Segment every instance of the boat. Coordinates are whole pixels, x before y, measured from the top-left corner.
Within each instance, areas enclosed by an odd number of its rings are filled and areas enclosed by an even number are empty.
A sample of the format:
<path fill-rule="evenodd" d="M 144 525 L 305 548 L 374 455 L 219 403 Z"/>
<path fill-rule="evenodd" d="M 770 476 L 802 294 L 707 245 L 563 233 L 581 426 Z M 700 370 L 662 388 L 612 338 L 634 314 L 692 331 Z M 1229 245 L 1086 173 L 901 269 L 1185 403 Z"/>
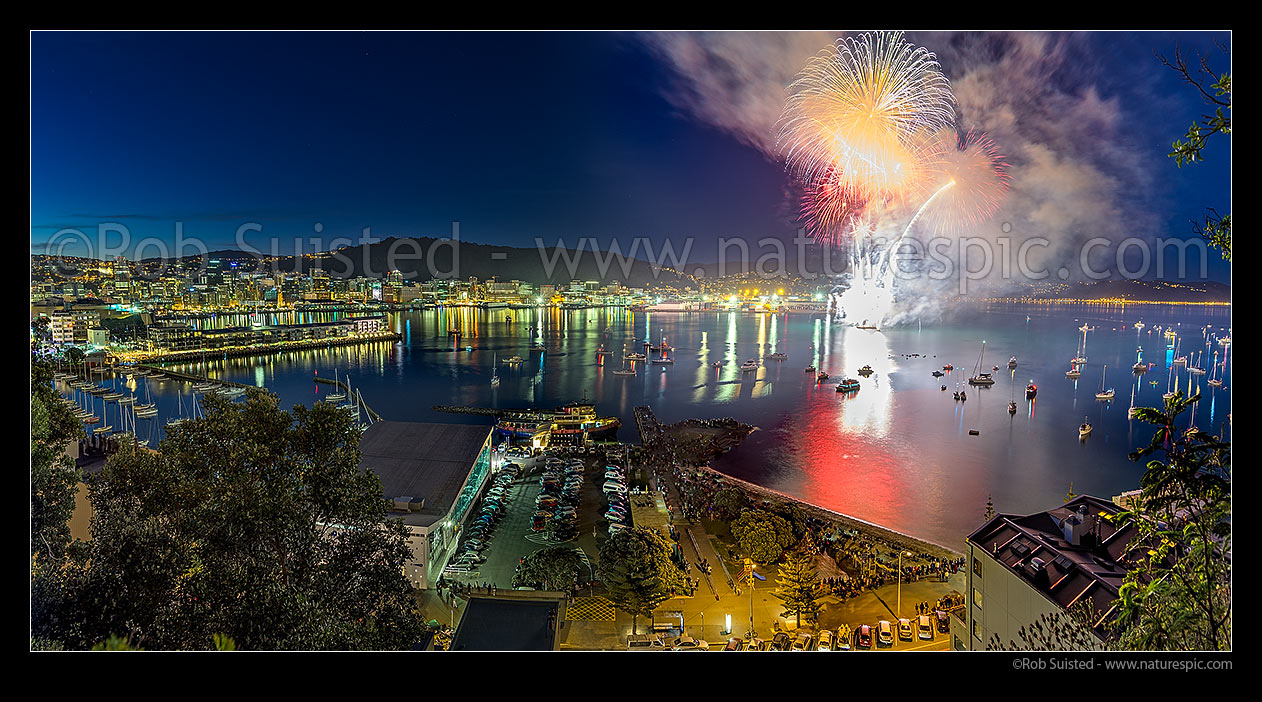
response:
<path fill-rule="evenodd" d="M 741 367 L 742 372 L 750 372 L 757 371 L 758 365 L 756 361 L 751 359 L 743 363 Z"/>
<path fill-rule="evenodd" d="M 1112 388 L 1105 390 L 1105 377 L 1107 370 L 1107 364 L 1103 367 L 1102 374 L 1101 391 L 1095 394 L 1098 400 L 1112 400 L 1116 391 Z"/>
<path fill-rule="evenodd" d="M 836 392 L 853 392 L 860 389 L 860 384 L 858 380 L 846 378 L 842 380 L 836 387 Z"/>
<path fill-rule="evenodd" d="M 940 386 L 940 390 L 942 391 L 946 391 L 947 390 L 947 386 L 944 384 Z"/>
<path fill-rule="evenodd" d="M 967 395 L 965 390 L 961 389 L 959 393 L 959 398 L 962 402 L 967 400 Z"/>
<path fill-rule="evenodd" d="M 1215 388 L 1222 387 L 1223 381 L 1217 377 L 1216 378 L 1219 366 L 1217 362 L 1214 362 L 1211 366 L 1212 370 L 1211 377 L 1207 382 L 1208 385 Z M 1217 356 L 1217 352 L 1215 352 L 1215 357 Z"/>
<path fill-rule="evenodd" d="M 497 359 L 497 354 L 493 353 L 493 361 L 492 368 L 493 374 L 489 384 L 493 387 L 497 387 L 500 383 L 500 379 L 497 372 L 497 368 L 498 364 Z"/>
<path fill-rule="evenodd" d="M 1085 416 L 1082 424 L 1080 424 L 1079 430 L 1079 434 L 1080 438 L 1084 438 L 1090 434 L 1093 430 L 1093 426 L 1088 422 Z"/>
<path fill-rule="evenodd" d="M 505 363 L 511 365 L 515 365 L 523 363 L 525 361 L 519 356 L 515 355 L 506 359 Z"/>
<path fill-rule="evenodd" d="M 942 377 L 946 374 L 941 371 L 936 370 L 931 373 L 935 377 Z"/>
<path fill-rule="evenodd" d="M 511 438 L 529 439 L 546 432 L 551 442 L 565 445 L 582 443 L 584 436 L 590 440 L 613 439 L 621 423 L 617 417 L 597 417 L 594 405 L 585 400 L 567 404 L 552 410 L 516 410 L 502 411 L 495 426 L 497 431 Z"/>
<path fill-rule="evenodd" d="M 652 364 L 657 365 L 674 365 L 676 361 L 668 356 L 668 351 L 672 348 L 667 346 L 666 338 L 663 334 L 662 343 L 655 349 L 661 351 L 662 355 L 661 357 L 652 359 Z"/>
<path fill-rule="evenodd" d="M 981 386 L 988 386 L 993 385 L 995 381 L 990 373 L 983 373 L 979 372 L 984 355 L 985 341 L 983 341 L 981 352 L 977 363 L 975 367 L 975 373 L 973 377 L 970 377 L 968 381 L 970 385 Z"/>
<path fill-rule="evenodd" d="M 1138 330 L 1142 330 L 1146 326 L 1141 320 L 1140 322 L 1136 322 L 1133 326 L 1134 328 Z"/>
<path fill-rule="evenodd" d="M 945 371 L 950 371 L 954 370 L 954 368 L 952 364 L 946 364 L 941 368 Z"/>
<path fill-rule="evenodd" d="M 1008 410 L 1010 414 L 1016 414 L 1017 410 L 1017 403 L 1011 400 L 1008 406 Z"/>
<path fill-rule="evenodd" d="M 1187 367 L 1188 373 L 1194 375 L 1205 375 L 1207 371 L 1199 367 L 1199 362 L 1200 352 L 1198 352 L 1197 360 L 1193 362 L 1193 364 Z"/>
<path fill-rule="evenodd" d="M 1230 336 L 1225 336 L 1218 339 L 1219 346 L 1227 347 L 1231 344 L 1231 340 Z"/>
<path fill-rule="evenodd" d="M 712 364 L 712 368 L 713 367 L 717 369 L 721 368 L 723 364 L 722 361 L 717 361 Z"/>
<path fill-rule="evenodd" d="M 783 361 L 788 359 L 787 353 L 780 352 L 774 352 L 767 357 L 773 360 Z"/>
<path fill-rule="evenodd" d="M 647 360 L 647 356 L 645 354 L 637 353 L 633 353 L 624 355 L 624 360 L 639 361 L 643 361 Z"/>
<path fill-rule="evenodd" d="M 625 349 L 626 345 L 624 343 L 624 362 L 622 367 L 611 372 L 616 376 L 624 377 L 636 375 L 636 371 L 627 365 L 627 359 L 628 357 L 625 353 Z"/>
<path fill-rule="evenodd" d="M 1010 369 L 1016 368 L 1018 364 L 1015 356 L 1010 358 L 1010 359 L 1007 365 Z"/>
<path fill-rule="evenodd" d="M 830 376 L 825 372 L 820 371 L 817 375 L 817 381 L 821 383 L 824 381 L 828 380 Z"/>
<path fill-rule="evenodd" d="M 1128 419 L 1134 419 L 1137 413 L 1137 409 L 1139 409 L 1135 407 L 1135 388 L 1133 385 L 1130 406 L 1128 410 Z"/>
<path fill-rule="evenodd" d="M 864 365 L 858 372 L 859 374 L 864 376 L 871 375 L 874 371 L 870 365 Z"/>
<path fill-rule="evenodd" d="M 1034 399 L 1037 394 L 1037 386 L 1032 382 L 1026 386 L 1026 399 Z"/>
<path fill-rule="evenodd" d="M 325 396 L 324 401 L 330 403 L 335 403 L 343 401 L 346 399 L 347 395 L 340 390 L 341 386 L 337 376 L 337 370 L 335 367 L 335 380 L 334 385 L 336 391 Z M 220 391 L 220 394 L 227 396 L 227 393 Z"/>
<path fill-rule="evenodd" d="M 856 329 L 867 330 L 879 330 L 875 324 L 870 324 L 868 320 L 864 320 L 862 323 L 854 325 Z"/>
<path fill-rule="evenodd" d="M 803 370 L 807 373 L 813 373 L 816 371 L 816 367 L 813 365 L 809 365 Z"/>
<path fill-rule="evenodd" d="M 1072 379 L 1078 379 L 1081 375 L 1080 369 L 1077 364 L 1071 363 L 1071 369 L 1065 373 L 1066 377 Z"/>

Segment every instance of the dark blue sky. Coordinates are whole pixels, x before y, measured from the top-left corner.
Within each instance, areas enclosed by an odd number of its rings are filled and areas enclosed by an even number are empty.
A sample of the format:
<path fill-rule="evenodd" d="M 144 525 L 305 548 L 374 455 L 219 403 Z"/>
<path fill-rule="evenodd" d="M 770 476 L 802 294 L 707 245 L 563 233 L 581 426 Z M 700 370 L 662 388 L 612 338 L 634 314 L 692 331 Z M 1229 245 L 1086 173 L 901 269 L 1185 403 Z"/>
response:
<path fill-rule="evenodd" d="M 532 246 L 534 238 L 612 237 L 793 237 L 795 216 L 783 165 L 665 101 L 672 70 L 635 35 L 604 33 L 37 33 L 32 36 L 31 234 L 34 251 L 57 229 L 114 221 L 127 225 L 134 235 L 172 239 L 176 220 L 213 247 L 230 247 L 237 225 L 259 221 L 265 232 L 249 238 L 258 247 L 266 236 L 280 237 L 286 253 L 320 221 L 326 238 L 372 228 L 373 235 L 447 235 L 455 219 L 465 240 Z M 1229 146 L 1221 139 L 1207 151 L 1208 163 L 1179 170 L 1164 154 L 1203 108 L 1193 90 L 1157 62 L 1151 51 L 1169 51 L 1177 41 L 1191 48 L 1212 49 L 1209 35 L 1101 34 L 1088 42 L 1106 68 L 1105 97 L 1115 94 L 1132 122 L 1135 148 L 1152 150 L 1152 184 L 1136 197 L 1175 236 L 1185 236 L 1206 205 L 1229 211 Z M 1127 79 L 1137 72 L 1151 77 L 1146 89 L 1168 93 L 1174 108 L 1153 111 L 1142 93 L 1128 94 Z M 1229 269 L 1214 256 L 1211 277 L 1225 279 Z"/>

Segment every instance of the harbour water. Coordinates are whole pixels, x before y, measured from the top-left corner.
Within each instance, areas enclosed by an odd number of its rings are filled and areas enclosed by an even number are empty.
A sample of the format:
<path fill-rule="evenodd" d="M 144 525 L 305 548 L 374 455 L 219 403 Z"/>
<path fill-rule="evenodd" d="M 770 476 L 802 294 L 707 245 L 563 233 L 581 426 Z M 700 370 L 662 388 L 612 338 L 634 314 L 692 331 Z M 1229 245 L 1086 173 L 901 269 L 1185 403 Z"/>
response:
<path fill-rule="evenodd" d="M 840 512 L 953 548 L 981 521 L 988 495 L 998 511 L 1020 513 L 1054 507 L 1071 491 L 1108 497 L 1136 487 L 1144 467 L 1127 459 L 1128 452 L 1149 441 L 1155 429 L 1126 417 L 1134 389 L 1136 406 L 1160 406 L 1175 353 L 1156 326 L 1177 325 L 1181 354 L 1209 371 L 1200 377 L 1175 366 L 1179 387 L 1203 392 L 1193 420 L 1202 429 L 1230 438 L 1231 352 L 1213 341 L 1230 327 L 1230 307 L 1160 306 L 1003 306 L 980 309 L 947 322 L 871 331 L 830 324 L 819 316 L 723 313 L 644 313 L 612 308 L 583 310 L 452 308 L 390 314 L 390 323 L 403 340 L 244 359 L 213 359 L 172 368 L 270 389 L 286 406 L 311 403 L 336 390 L 313 379 L 339 374 L 387 419 L 489 424 L 488 417 L 436 412 L 433 405 L 549 408 L 586 397 L 604 414 L 622 418 L 621 439 L 636 441 L 632 408 L 647 403 L 662 421 L 729 416 L 760 427 L 740 447 L 714 462 L 717 470 Z M 139 435 L 156 445 L 167 419 L 189 409 L 191 385 L 141 379 L 128 388 L 158 405 L 158 418 L 139 421 Z M 636 376 L 614 375 L 624 364 L 622 351 L 661 355 L 642 346 L 665 339 L 674 365 L 633 364 Z M 985 341 L 984 372 L 999 365 L 992 388 L 968 386 Z M 1087 324 L 1086 363 L 1077 381 L 1064 377 Z M 1105 383 L 1116 390 L 1111 403 L 1096 400 L 1106 363 Z M 842 377 L 860 379 L 857 393 L 835 392 Z M 1139 347 L 1152 369 L 1140 376 L 1132 372 Z M 803 369 L 810 363 L 833 376 L 822 384 Z M 1082 441 L 1077 428 L 1085 416 L 1095 427 Z M 105 422 L 118 427 L 117 406 L 110 403 Z M 1215 360 L 1223 388 L 1208 386 Z M 940 379 L 930 374 L 949 363 L 956 368 Z M 1027 402 L 1024 387 L 1033 380 L 1038 396 Z M 492 387 L 493 358 L 498 360 L 499 385 Z M 740 370 L 749 358 L 759 363 L 756 372 Z M 953 392 L 963 386 L 968 401 L 955 402 Z M 515 354 L 524 360 L 515 366 L 502 363 Z M 868 378 L 857 373 L 864 364 L 873 368 Z M 1015 416 L 1007 411 L 1010 398 L 1019 406 Z M 223 318 L 214 325 L 248 324 Z"/>

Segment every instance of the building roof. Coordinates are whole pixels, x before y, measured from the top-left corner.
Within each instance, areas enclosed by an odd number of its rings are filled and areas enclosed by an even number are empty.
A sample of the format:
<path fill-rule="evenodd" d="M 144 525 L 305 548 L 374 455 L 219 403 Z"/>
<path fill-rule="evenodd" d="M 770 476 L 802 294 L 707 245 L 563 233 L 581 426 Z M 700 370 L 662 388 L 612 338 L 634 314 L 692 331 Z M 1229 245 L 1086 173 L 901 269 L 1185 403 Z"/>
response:
<path fill-rule="evenodd" d="M 404 519 L 405 523 L 426 527 L 449 513 L 493 427 L 482 425 L 383 421 L 374 423 L 365 430 L 360 441 L 361 469 L 372 471 L 381 481 L 385 498 L 409 497 L 415 501 Z"/>
<path fill-rule="evenodd" d="M 1083 495 L 1060 507 L 1026 516 L 1002 514 L 993 518 L 968 537 L 969 541 L 1061 608 L 1066 609 L 1084 601 L 1090 601 L 1096 614 L 1096 631 L 1100 633 L 1102 624 L 1112 615 L 1112 606 L 1127 572 L 1126 561 L 1129 547 L 1137 532 L 1130 526 L 1121 529 L 1099 516 L 1116 514 L 1124 510 L 1111 501 Z"/>
<path fill-rule="evenodd" d="M 557 628 L 563 615 L 558 599 L 518 599 L 474 597 L 469 600 L 451 644 L 450 650 L 487 651 L 555 651 Z"/>

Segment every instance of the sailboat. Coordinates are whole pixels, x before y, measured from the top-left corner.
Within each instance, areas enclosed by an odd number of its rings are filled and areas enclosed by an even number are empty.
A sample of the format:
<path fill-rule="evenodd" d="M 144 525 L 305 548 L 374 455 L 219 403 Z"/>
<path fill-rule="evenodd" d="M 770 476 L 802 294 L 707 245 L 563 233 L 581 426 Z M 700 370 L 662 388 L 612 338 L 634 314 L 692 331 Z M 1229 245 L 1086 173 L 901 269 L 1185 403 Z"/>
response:
<path fill-rule="evenodd" d="M 1199 363 L 1201 352 L 1198 351 L 1197 359 L 1192 363 L 1194 364 L 1187 367 L 1189 374 L 1196 375 L 1204 375 L 1207 373 L 1203 368 L 1199 367 Z"/>
<path fill-rule="evenodd" d="M 341 391 L 341 386 L 337 374 L 337 370 L 335 367 L 335 392 L 328 394 L 325 398 L 325 402 L 332 403 L 340 402 L 346 399 L 346 394 Z"/>
<path fill-rule="evenodd" d="M 985 386 L 993 385 L 995 382 L 990 373 L 984 373 L 980 372 L 982 362 L 984 357 L 985 341 L 983 341 L 981 350 L 977 364 L 975 366 L 975 372 L 973 377 L 970 377 L 968 381 L 970 385 Z"/>
<path fill-rule="evenodd" d="M 498 375 L 497 369 L 498 365 L 497 360 L 497 354 L 493 353 L 493 374 L 490 383 L 492 387 L 498 386 L 500 383 L 500 378 Z"/>
<path fill-rule="evenodd" d="M 628 356 L 625 352 L 626 346 L 624 342 L 623 352 L 624 360 L 622 369 L 613 370 L 613 374 L 617 376 L 636 376 L 636 371 L 628 366 L 627 362 Z"/>
<path fill-rule="evenodd" d="M 1084 323 L 1084 325 L 1078 329 L 1083 332 L 1082 339 L 1082 343 L 1077 356 L 1071 362 L 1080 366 L 1086 363 L 1087 359 L 1085 355 L 1087 332 L 1091 329 Z"/>
<path fill-rule="evenodd" d="M 1135 386 L 1132 386 L 1132 390 L 1130 406 L 1128 410 L 1128 419 L 1132 419 L 1136 417 L 1137 409 L 1135 406 Z"/>
<path fill-rule="evenodd" d="M 1015 415 L 1017 411 L 1017 404 L 1015 401 L 1015 372 L 1013 375 L 1010 390 L 1010 401 L 1008 406 L 1008 410 L 1011 415 Z"/>
<path fill-rule="evenodd" d="M 1145 364 L 1142 360 L 1142 347 L 1137 347 L 1137 361 L 1133 366 L 1133 372 L 1140 374 L 1144 373 L 1149 369 L 1148 364 Z"/>
<path fill-rule="evenodd" d="M 666 342 L 666 338 L 663 331 L 663 335 L 661 344 L 659 348 L 662 354 L 661 358 L 654 358 L 651 362 L 655 365 L 673 365 L 676 361 L 668 356 L 669 347 Z"/>
<path fill-rule="evenodd" d="M 1179 348 L 1181 344 L 1181 339 L 1176 342 L 1176 346 L 1174 351 L 1175 357 L 1172 363 L 1173 366 L 1177 366 L 1181 365 L 1186 366 L 1187 362 L 1186 356 L 1179 357 L 1178 354 Z"/>
<path fill-rule="evenodd" d="M 1103 400 L 1107 401 L 1113 399 L 1115 392 L 1113 388 L 1105 389 L 1105 378 L 1107 371 L 1107 365 L 1104 365 L 1102 372 L 1102 376 L 1101 391 L 1095 394 L 1098 400 Z"/>
<path fill-rule="evenodd" d="M 1174 398 L 1177 393 L 1177 388 L 1171 388 L 1174 379 L 1173 370 L 1173 364 L 1169 369 L 1168 387 L 1167 392 L 1163 394 L 1163 399 L 1168 400 Z"/>
<path fill-rule="evenodd" d="M 1084 415 L 1084 420 L 1082 424 L 1080 424 L 1079 430 L 1079 434 L 1080 438 L 1084 438 L 1090 434 L 1093 430 L 1093 426 L 1092 426 Z"/>
<path fill-rule="evenodd" d="M 1222 387 L 1223 381 L 1217 377 L 1218 369 L 1219 366 L 1216 359 L 1212 365 L 1211 377 L 1207 382 L 1208 385 L 1215 388 Z M 1215 360 L 1217 357 L 1217 351 L 1214 354 Z"/>

